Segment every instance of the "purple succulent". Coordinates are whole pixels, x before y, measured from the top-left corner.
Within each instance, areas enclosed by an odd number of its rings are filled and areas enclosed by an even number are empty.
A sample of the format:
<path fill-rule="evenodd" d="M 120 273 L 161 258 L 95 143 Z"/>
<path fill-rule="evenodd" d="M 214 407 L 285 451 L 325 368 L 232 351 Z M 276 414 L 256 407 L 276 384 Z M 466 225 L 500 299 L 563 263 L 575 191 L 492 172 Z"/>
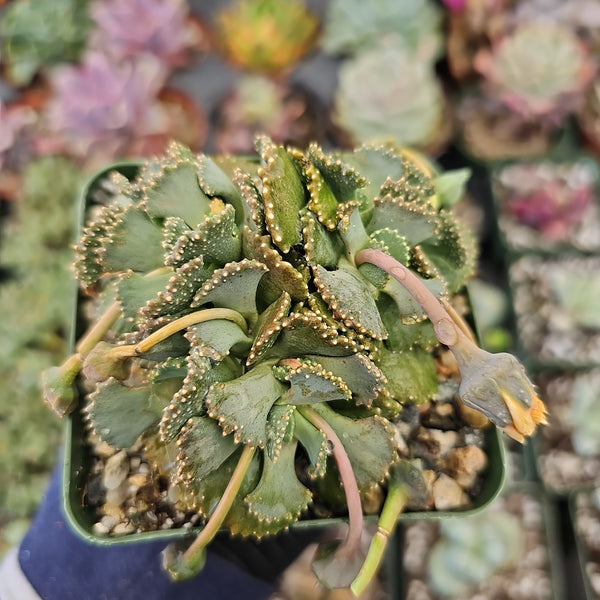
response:
<path fill-rule="evenodd" d="M 89 52 L 80 65 L 63 66 L 54 73 L 52 80 L 54 94 L 47 111 L 48 129 L 58 136 L 68 151 L 79 156 L 97 153 L 113 157 L 124 151 L 136 138 L 160 132 L 162 126 L 160 112 L 157 107 L 156 98 L 166 79 L 165 69 L 154 57 L 147 55 L 122 60 L 117 64 L 100 52 Z"/>
<path fill-rule="evenodd" d="M 186 2 L 182 0 L 96 0 L 90 7 L 91 15 L 97 26 L 91 37 L 91 46 L 118 59 L 149 53 L 167 65 L 176 66 L 185 61 L 186 53 L 195 42 L 195 31 L 191 26 Z"/>

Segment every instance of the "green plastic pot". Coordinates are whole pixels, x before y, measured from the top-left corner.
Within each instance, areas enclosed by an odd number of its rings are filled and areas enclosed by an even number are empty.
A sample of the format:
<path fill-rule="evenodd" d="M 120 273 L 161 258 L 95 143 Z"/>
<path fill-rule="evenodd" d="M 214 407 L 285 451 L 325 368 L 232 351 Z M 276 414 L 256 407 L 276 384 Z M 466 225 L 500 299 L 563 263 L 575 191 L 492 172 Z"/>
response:
<path fill-rule="evenodd" d="M 78 409 L 66 418 L 65 444 L 63 478 L 63 504 L 68 523 L 76 534 L 89 543 L 105 546 L 155 541 L 171 542 L 190 534 L 186 529 L 162 530 L 132 534 L 120 537 L 101 537 L 94 532 L 93 526 L 96 521 L 94 511 L 86 502 L 87 476 L 91 459 L 90 450 L 86 442 L 85 426 L 81 410 Z M 468 509 L 453 511 L 410 512 L 402 514 L 400 520 L 454 518 L 474 513 L 484 508 L 496 497 L 503 485 L 506 472 L 504 448 L 499 431 L 494 427 L 489 427 L 485 434 L 485 450 L 488 457 L 488 464 L 479 495 Z M 259 544 L 267 560 L 281 554 L 282 539 L 293 537 L 307 541 L 311 537 L 314 541 L 324 531 L 345 523 L 343 517 L 330 519 L 300 520 L 292 526 L 289 533 L 277 535 L 274 545 L 269 546 L 269 538 Z M 116 164 L 93 175 L 82 191 L 79 208 L 79 223 L 83 224 L 86 213 L 93 204 L 94 193 L 108 172 L 116 170 L 130 179 L 135 178 L 140 163 L 124 162 Z M 396 553 L 397 544 L 391 542 L 387 558 L 387 576 L 392 598 L 399 597 L 394 590 L 398 590 L 397 571 L 398 558 Z M 84 329 L 76 301 L 71 334 L 72 348 Z M 244 552 L 244 540 L 235 540 L 239 551 Z M 236 560 L 226 544 L 224 553 Z M 367 521 L 376 522 L 377 517 L 367 517 Z M 219 544 L 219 535 L 211 545 Z M 253 552 L 257 552 L 255 543 Z"/>

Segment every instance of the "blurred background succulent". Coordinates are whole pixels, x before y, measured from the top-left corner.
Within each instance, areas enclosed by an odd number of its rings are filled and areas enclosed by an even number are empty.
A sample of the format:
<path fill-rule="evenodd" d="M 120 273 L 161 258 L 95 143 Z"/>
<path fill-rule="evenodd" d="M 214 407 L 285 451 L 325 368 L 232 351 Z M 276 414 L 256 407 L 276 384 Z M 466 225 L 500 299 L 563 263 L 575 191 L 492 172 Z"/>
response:
<path fill-rule="evenodd" d="M 372 140 L 389 141 L 402 145 L 411 145 L 435 154 L 447 144 L 451 135 L 451 120 L 447 118 L 445 95 L 428 55 L 424 57 L 409 48 L 398 38 L 389 38 L 378 46 L 361 53 L 343 62 L 339 72 L 339 81 L 334 98 L 333 117 L 336 123 L 348 136 L 351 144 Z"/>
<path fill-rule="evenodd" d="M 434 591 L 442 598 L 463 598 L 473 587 L 490 579 L 497 571 L 514 565 L 523 552 L 524 542 L 521 523 L 517 517 L 507 512 L 495 512 L 489 510 L 469 518 L 458 520 L 449 519 L 440 522 L 440 537 L 431 550 L 427 568 L 428 580 Z"/>
<path fill-rule="evenodd" d="M 274 80 L 260 74 L 242 74 L 226 97 L 220 101 L 216 109 L 215 119 L 214 146 L 217 153 L 243 154 L 253 152 L 256 135 L 263 132 L 276 142 L 305 149 L 311 142 L 325 143 L 331 132 L 331 126 L 325 106 L 308 90 L 299 85 Z"/>
<path fill-rule="evenodd" d="M 391 35 L 400 37 L 408 49 L 423 56 L 423 48 L 427 48 L 433 60 L 439 57 L 443 48 L 442 13 L 438 5 L 430 0 L 415 0 L 411 2 L 396 2 L 392 0 L 375 0 L 367 4 L 358 0 L 331 0 L 327 6 L 321 42 L 324 51 L 331 54 L 353 55 L 379 45 L 380 41 Z"/>
<path fill-rule="evenodd" d="M 499 169 L 494 178 L 494 189 L 499 202 L 498 211 L 499 224 L 508 243 L 515 249 L 547 249 L 558 243 L 565 243 L 586 251 L 600 247 L 597 199 L 598 167 L 593 160 L 582 158 L 574 162 L 560 162 L 540 161 L 516 163 Z"/>
<path fill-rule="evenodd" d="M 0 20 L 0 30 L 1 58 L 5 76 L 18 87 L 30 84 L 36 74 L 53 65 L 63 62 L 75 62 L 80 58 L 87 45 L 87 37 L 92 25 L 89 15 L 89 0 L 57 0 L 51 3 L 41 0 L 32 0 L 25 2 L 12 2 L 6 8 Z"/>
<path fill-rule="evenodd" d="M 304 56 L 314 49 L 320 25 L 316 15 L 311 12 L 301 0 L 289 0 L 283 3 L 276 0 L 234 0 L 219 10 L 215 17 L 215 43 L 227 60 L 242 69 L 272 75 L 282 75 L 298 62 Z"/>
<path fill-rule="evenodd" d="M 106 161 L 113 157 L 130 154 L 135 141 L 153 136 L 169 134 L 167 121 L 157 101 L 157 95 L 164 85 L 166 73 L 162 65 L 149 54 L 115 63 L 102 53 L 90 51 L 78 65 L 62 65 L 52 76 L 53 93 L 46 110 L 46 124 L 49 135 L 44 142 L 46 152 L 65 152 L 77 157 L 88 157 L 93 165 L 94 159 Z"/>
<path fill-rule="evenodd" d="M 567 420 L 572 428 L 571 439 L 575 452 L 585 457 L 596 456 L 600 455 L 600 402 L 598 398 L 598 391 L 600 383 L 600 372 L 594 370 L 577 375 L 573 383 L 571 397 L 570 409 Z"/>
<path fill-rule="evenodd" d="M 90 37 L 90 46 L 109 55 L 116 61 L 142 54 L 150 54 L 170 68 L 182 66 L 189 62 L 193 51 L 204 49 L 207 43 L 206 34 L 195 19 L 191 16 L 188 5 L 184 0 L 96 0 L 90 4 L 90 13 L 95 25 Z"/>
<path fill-rule="evenodd" d="M 482 49 L 475 58 L 475 66 L 485 79 L 484 89 L 489 96 L 497 99 L 526 122 L 534 120 L 544 123 L 553 128 L 560 126 L 568 115 L 572 114 L 581 103 L 585 91 L 591 83 L 596 72 L 596 65 L 585 46 L 573 31 L 557 25 L 539 22 L 521 23 L 511 32 L 494 42 L 491 50 Z"/>

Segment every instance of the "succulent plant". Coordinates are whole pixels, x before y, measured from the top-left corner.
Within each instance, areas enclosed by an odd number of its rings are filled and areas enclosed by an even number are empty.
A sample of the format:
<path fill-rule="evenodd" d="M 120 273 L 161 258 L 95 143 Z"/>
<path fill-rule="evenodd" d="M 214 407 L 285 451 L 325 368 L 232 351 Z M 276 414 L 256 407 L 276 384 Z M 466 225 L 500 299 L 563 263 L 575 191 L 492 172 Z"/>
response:
<path fill-rule="evenodd" d="M 574 112 L 595 75 L 596 68 L 594 62 L 581 41 L 573 31 L 560 25 L 540 22 L 522 23 L 512 31 L 493 43 L 492 50 L 482 49 L 475 58 L 475 67 L 485 77 L 487 93 L 501 102 L 526 121 L 538 120 L 551 127 L 559 127 L 564 121 L 565 117 Z"/>
<path fill-rule="evenodd" d="M 218 105 L 215 122 L 215 149 L 220 154 L 241 154 L 253 152 L 256 134 L 265 133 L 277 143 L 302 148 L 306 148 L 311 141 L 322 141 L 331 128 L 327 122 L 326 110 L 313 95 L 298 85 L 290 85 L 259 74 L 244 74 L 225 98 Z"/>
<path fill-rule="evenodd" d="M 117 61 L 129 57 L 133 57 L 146 53 L 153 55 L 162 63 L 171 67 L 180 66 L 186 63 L 191 49 L 199 46 L 201 41 L 198 28 L 193 26 L 185 0 L 97 0 L 90 5 L 90 14 L 96 25 L 91 35 L 90 45 L 100 51 L 107 53 Z"/>
<path fill-rule="evenodd" d="M 0 36 L 2 52 L 2 58 L 8 78 L 17 85 L 22 86 L 27 85 L 42 68 L 62 62 L 77 61 L 85 50 L 87 37 L 91 24 L 88 12 L 89 4 L 87 0 L 60 0 L 50 3 L 43 0 L 31 0 L 27 2 L 15 2 L 6 7 L 0 23 Z"/>
<path fill-rule="evenodd" d="M 388 537 L 379 532 L 367 552 L 362 546 L 362 499 L 376 484 L 387 483 L 388 494 L 381 518 L 382 531 L 391 531 L 421 474 L 399 457 L 394 421 L 406 403 L 422 404 L 436 392 L 438 380 L 432 351 L 437 339 L 453 351 L 462 373 L 461 394 L 466 404 L 481 411 L 511 435 L 522 440 L 544 419 L 544 409 L 520 366 L 510 354 L 491 355 L 476 347 L 437 299 L 460 290 L 475 268 L 475 240 L 441 203 L 436 177 L 415 154 L 367 144 L 353 151 L 327 154 L 314 143 L 305 152 L 276 145 L 266 136 L 257 137 L 259 162 L 197 156 L 179 144 L 171 144 L 165 156 L 144 163 L 133 182 L 115 173 L 108 184 L 115 196 L 86 226 L 76 250 L 75 270 L 85 292 L 113 303 L 78 341 L 75 352 L 63 365 L 44 372 L 46 402 L 60 415 L 72 411 L 76 402 L 70 386 L 81 370 L 90 392 L 84 411 L 95 434 L 115 448 L 128 448 L 141 436 L 145 444 L 177 456 L 164 471 L 181 490 L 180 504 L 207 518 L 206 525 L 190 545 L 171 547 L 164 555 L 165 567 L 176 580 L 192 576 L 203 564 L 205 548 L 220 526 L 240 535 L 261 537 L 279 532 L 298 520 L 318 493 L 318 480 L 341 481 L 349 515 L 348 537 L 338 546 L 323 547 L 313 567 L 326 586 L 351 587 L 357 597 L 379 565 Z M 307 458 L 306 478 L 298 479 L 295 460 L 298 451 Z"/>
<path fill-rule="evenodd" d="M 488 511 L 460 520 L 445 520 L 440 523 L 440 538 L 434 545 L 429 556 L 427 572 L 428 580 L 434 591 L 442 597 L 463 597 L 472 587 L 489 579 L 499 570 L 513 565 L 523 552 L 524 542 L 521 523 L 517 517 L 507 512 Z"/>
<path fill-rule="evenodd" d="M 273 75 L 280 75 L 288 70 L 315 46 L 319 24 L 317 18 L 306 7 L 301 0 L 290 0 L 282 3 L 277 0 L 236 0 L 220 10 L 215 17 L 215 31 L 218 45 L 226 58 L 243 69 Z"/>
<path fill-rule="evenodd" d="M 574 231 L 590 213 L 596 202 L 596 193 L 597 167 L 590 161 L 581 160 L 574 163 L 557 163 L 545 162 L 519 163 L 505 167 L 498 174 L 499 194 L 501 198 L 500 213 L 511 220 L 538 232 L 550 241 L 565 242 L 572 238 Z"/>
<path fill-rule="evenodd" d="M 440 54 L 442 47 L 442 14 L 436 3 L 429 0 L 416 0 L 412 2 L 394 2 L 394 0 L 377 0 L 368 4 L 359 1 L 334 0 L 328 4 L 321 43 L 326 52 L 334 54 L 355 54 L 369 49 L 379 44 L 381 39 L 391 35 L 400 37 L 405 45 L 414 52 L 420 49 L 426 51 L 430 60 L 435 60 Z"/>
<path fill-rule="evenodd" d="M 600 455 L 600 403 L 598 399 L 598 384 L 600 383 L 599 374 L 596 370 L 581 374 L 575 378 L 571 393 L 571 401 L 569 415 L 569 423 L 572 427 L 571 439 L 575 452 L 584 457 Z"/>
<path fill-rule="evenodd" d="M 58 149 L 80 157 L 89 157 L 99 152 L 105 161 L 126 153 L 130 144 L 138 138 L 164 132 L 165 125 L 163 116 L 156 101 L 157 95 L 165 83 L 166 72 L 159 62 L 150 55 L 141 56 L 116 63 L 101 52 L 89 52 L 78 65 L 63 65 L 54 72 L 52 79 L 53 95 L 46 110 L 46 123 L 51 135 L 55 135 Z"/>
<path fill-rule="evenodd" d="M 398 144 L 412 145 L 417 147 L 437 150 L 449 139 L 449 120 L 445 118 L 445 101 L 443 92 L 432 65 L 413 52 L 397 39 L 388 39 L 387 42 L 345 61 L 340 68 L 339 81 L 334 100 L 334 120 L 350 137 L 355 144 L 376 140 L 391 140 Z"/>

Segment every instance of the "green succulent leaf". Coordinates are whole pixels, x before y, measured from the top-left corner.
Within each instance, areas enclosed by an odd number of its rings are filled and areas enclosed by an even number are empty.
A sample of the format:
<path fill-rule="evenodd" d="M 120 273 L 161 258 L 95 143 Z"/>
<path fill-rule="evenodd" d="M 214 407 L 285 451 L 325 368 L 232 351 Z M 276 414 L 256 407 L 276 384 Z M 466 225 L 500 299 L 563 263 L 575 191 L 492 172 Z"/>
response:
<path fill-rule="evenodd" d="M 295 470 L 295 458 L 297 442 L 283 443 L 276 461 L 272 461 L 268 456 L 264 455 L 262 475 L 257 486 L 244 500 L 250 514 L 258 523 L 263 533 L 276 533 L 287 527 L 297 520 L 307 508 L 312 498 L 312 493 L 298 481 Z"/>
<path fill-rule="evenodd" d="M 344 381 L 352 393 L 352 399 L 355 404 L 370 407 L 384 390 L 387 382 L 383 373 L 372 360 L 363 354 L 356 354 L 351 356 L 341 357 L 309 356 L 305 358 L 320 364 L 323 369 Z"/>
<path fill-rule="evenodd" d="M 303 235 L 305 241 L 305 245 L 304 249 L 307 262 L 310 266 L 319 265 L 329 269 L 334 268 L 337 264 L 343 251 L 343 245 L 339 236 L 331 233 L 319 223 L 312 212 L 308 211 L 302 215 Z"/>
<path fill-rule="evenodd" d="M 202 256 L 205 264 L 214 264 L 221 265 L 238 260 L 241 252 L 241 237 L 235 221 L 236 214 L 234 208 L 228 204 L 223 206 L 221 211 L 207 216 L 194 228 L 183 232 L 174 242 L 170 250 L 166 252 L 165 257 L 166 264 L 175 266 L 179 266 L 196 257 Z"/>
<path fill-rule="evenodd" d="M 164 442 L 168 442 L 173 440 L 190 417 L 195 416 L 203 416 L 206 412 L 205 397 L 211 385 L 221 382 L 229 381 L 241 376 L 241 365 L 232 359 L 225 359 L 215 364 L 213 360 L 201 355 L 197 347 L 192 349 L 186 359 L 186 371 L 182 386 L 173 396 L 168 405 L 163 408 L 159 431 Z"/>
<path fill-rule="evenodd" d="M 378 339 L 383 339 L 386 335 L 372 292 L 365 281 L 356 270 L 348 265 L 334 271 L 329 271 L 318 265 L 313 268 L 315 283 L 322 297 L 328 304 L 334 315 L 342 321 L 347 327 L 352 327 L 360 333 L 366 334 Z"/>
<path fill-rule="evenodd" d="M 168 403 L 170 394 L 165 398 L 164 390 L 170 391 L 170 386 L 162 387 L 159 383 L 148 387 L 126 387 L 112 377 L 98 385 L 95 391 L 89 397 L 91 402 L 86 408 L 86 413 L 96 432 L 105 442 L 116 448 L 127 448 L 133 445 L 141 434 L 160 420 L 163 408 Z"/>
<path fill-rule="evenodd" d="M 298 411 L 294 411 L 294 434 L 297 439 L 306 452 L 310 463 L 308 474 L 313 478 L 319 478 L 324 476 L 327 468 L 327 458 L 329 449 L 327 437 L 323 432 L 316 428 L 304 417 Z"/>
<path fill-rule="evenodd" d="M 275 244 L 285 253 L 289 252 L 291 247 L 301 242 L 301 233 L 300 210 L 306 203 L 305 192 L 297 166 L 284 148 L 277 146 L 264 136 L 260 136 L 257 145 L 263 161 L 263 166 L 259 173 L 262 180 L 262 193 L 265 210 L 265 218 L 266 226 Z"/>
<path fill-rule="evenodd" d="M 319 363 L 302 359 L 297 366 L 277 366 L 274 370 L 275 375 L 278 379 L 290 383 L 290 390 L 281 398 L 280 403 L 293 405 L 312 404 L 320 402 L 329 402 L 337 400 L 351 400 L 351 391 L 342 379 L 325 370 Z"/>
<path fill-rule="evenodd" d="M 292 442 L 295 422 L 293 418 L 296 406 L 292 405 L 274 405 L 271 410 L 267 423 L 267 441 L 265 449 L 266 455 L 271 461 L 276 462 L 282 449 L 284 443 Z"/>
<path fill-rule="evenodd" d="M 265 361 L 235 380 L 215 384 L 208 391 L 205 401 L 209 416 L 217 420 L 225 433 L 234 433 L 234 439 L 238 442 L 264 448 L 267 438 L 267 422 L 271 408 L 278 399 L 286 390 L 286 386 L 276 379 L 272 371 L 272 364 Z"/>
<path fill-rule="evenodd" d="M 163 235 L 161 229 L 144 213 L 136 209 L 132 204 L 119 213 L 111 227 L 106 229 L 106 238 L 102 240 L 102 244 L 97 250 L 97 254 L 104 273 L 112 273 L 130 270 L 138 272 L 148 272 L 163 266 L 163 253 L 161 245 Z"/>
<path fill-rule="evenodd" d="M 153 277 L 145 277 L 130 270 L 123 273 L 119 279 L 116 286 L 116 300 L 120 305 L 124 318 L 133 321 L 140 309 L 148 302 L 148 298 L 156 297 L 161 293 L 169 283 L 173 275 L 173 271 L 167 270 Z"/>
<path fill-rule="evenodd" d="M 320 414 L 335 431 L 341 441 L 350 460 L 359 489 L 362 493 L 369 490 L 376 484 L 382 482 L 389 476 L 389 470 L 398 459 L 398 447 L 395 438 L 396 433 L 395 429 L 387 420 L 377 416 L 358 419 L 354 419 L 343 416 L 325 404 L 315 404 L 311 408 Z"/>
<path fill-rule="evenodd" d="M 198 178 L 198 167 L 196 159 L 192 152 L 180 144 L 174 143 L 168 147 L 164 161 L 157 163 L 149 163 L 141 169 L 139 186 L 142 193 L 142 204 L 152 218 L 180 217 L 192 228 L 203 221 L 210 212 L 210 199 L 200 188 Z"/>
<path fill-rule="evenodd" d="M 244 332 L 239 325 L 231 321 L 223 319 L 216 319 L 203 322 L 189 327 L 186 334 L 186 339 L 190 340 L 191 346 L 200 346 L 200 352 L 215 361 L 220 361 L 231 352 L 236 355 L 245 355 L 252 344 L 252 340 Z"/>
<path fill-rule="evenodd" d="M 431 353 L 419 347 L 415 347 L 410 351 L 393 352 L 382 350 L 379 359 L 379 366 L 386 377 L 388 382 L 387 389 L 391 396 L 402 404 L 409 402 L 418 405 L 430 400 L 438 390 L 438 378 L 434 360 Z"/>
<path fill-rule="evenodd" d="M 265 265 L 255 260 L 242 259 L 242 261 L 229 263 L 221 269 L 215 270 L 211 279 L 204 284 L 194 297 L 189 307 L 196 308 L 208 303 L 212 303 L 215 307 L 228 308 L 236 311 L 246 318 L 254 319 L 257 315 L 256 300 L 257 289 L 260 281 L 267 269 Z"/>
<path fill-rule="evenodd" d="M 274 344 L 282 328 L 282 320 L 289 314 L 291 306 L 291 298 L 289 294 L 284 291 L 279 298 L 268 307 L 260 316 L 255 329 L 255 337 L 251 348 L 248 353 L 246 365 L 251 366 L 263 357 Z"/>

